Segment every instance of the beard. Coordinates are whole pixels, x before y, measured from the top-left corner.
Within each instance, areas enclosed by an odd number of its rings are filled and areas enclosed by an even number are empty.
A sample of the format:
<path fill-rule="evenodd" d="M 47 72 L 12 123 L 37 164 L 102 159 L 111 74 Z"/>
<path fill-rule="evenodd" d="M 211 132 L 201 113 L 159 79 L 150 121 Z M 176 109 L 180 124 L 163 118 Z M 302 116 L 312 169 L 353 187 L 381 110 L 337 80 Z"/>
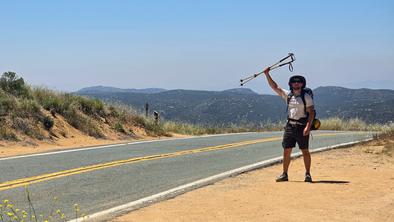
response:
<path fill-rule="evenodd" d="M 292 87 L 294 91 L 295 90 L 300 90 L 301 88 L 301 86 L 295 86 L 297 87 Z"/>

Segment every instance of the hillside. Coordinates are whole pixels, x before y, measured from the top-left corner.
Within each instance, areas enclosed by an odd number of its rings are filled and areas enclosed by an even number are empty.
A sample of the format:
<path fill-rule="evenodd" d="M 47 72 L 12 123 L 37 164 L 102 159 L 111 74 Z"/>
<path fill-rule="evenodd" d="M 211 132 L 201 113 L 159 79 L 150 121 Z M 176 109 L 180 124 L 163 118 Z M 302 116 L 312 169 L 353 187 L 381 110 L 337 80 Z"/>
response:
<path fill-rule="evenodd" d="M 155 124 L 153 120 L 146 119 L 126 109 L 119 107 L 107 105 L 98 99 L 91 99 L 68 93 L 57 92 L 43 88 L 32 87 L 26 84 L 23 79 L 19 77 L 13 72 L 5 72 L 0 79 L 0 141 L 7 141 L 24 142 L 28 144 L 34 144 L 38 141 L 54 142 L 63 138 L 72 138 L 77 136 L 91 137 L 99 139 L 106 139 L 115 140 L 131 138 L 140 138 L 146 136 L 157 136 L 168 135 L 160 126 Z"/>
<path fill-rule="evenodd" d="M 230 89 L 232 90 L 218 91 L 176 90 L 170 90 L 153 94 L 124 92 L 113 92 L 91 91 L 87 93 L 82 91 L 76 92 L 79 94 L 111 101 L 121 102 L 132 106 L 141 111 L 147 101 L 150 105 L 151 109 L 159 111 L 164 119 L 202 124 L 208 124 L 227 125 L 232 123 L 236 124 L 268 122 L 277 122 L 286 118 L 286 104 L 278 96 L 268 95 L 260 95 L 248 89 Z M 316 107 L 319 118 L 340 117 L 345 119 L 358 118 L 370 123 L 386 123 L 394 120 L 394 90 L 350 89 L 341 87 L 327 86 L 314 89 Z"/>
<path fill-rule="evenodd" d="M 390 121 L 394 122 L 394 90 L 388 90 L 358 89 L 349 89 L 341 87 L 334 87 L 320 87 L 315 89 L 316 101 L 320 116 L 324 118 L 335 116 L 346 118 L 359 118 L 368 122 L 386 123 Z"/>
<path fill-rule="evenodd" d="M 171 90 L 160 93 L 152 94 L 120 93 L 82 93 L 81 95 L 91 96 L 109 101 L 114 101 L 124 103 L 133 106 L 134 108 L 142 110 L 146 102 L 148 102 L 152 110 L 158 110 L 163 118 L 170 120 L 186 122 L 196 124 L 226 124 L 233 123 L 237 124 L 248 123 L 257 119 L 264 120 L 278 121 L 284 117 L 286 108 L 277 96 L 262 96 L 257 94 L 233 92 L 234 91 L 227 92 L 180 90 Z M 276 115 L 278 110 L 282 110 L 284 115 Z M 270 106 L 270 109 L 265 108 Z"/>

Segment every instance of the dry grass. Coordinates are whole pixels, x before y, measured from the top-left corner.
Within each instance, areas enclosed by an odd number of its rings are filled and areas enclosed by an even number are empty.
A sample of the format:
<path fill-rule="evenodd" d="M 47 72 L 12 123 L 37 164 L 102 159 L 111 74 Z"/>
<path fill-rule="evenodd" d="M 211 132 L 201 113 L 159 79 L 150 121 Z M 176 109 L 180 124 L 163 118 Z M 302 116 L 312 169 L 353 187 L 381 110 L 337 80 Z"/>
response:
<path fill-rule="evenodd" d="M 390 128 L 390 124 L 386 125 L 382 124 L 369 124 L 362 120 L 357 118 L 349 119 L 344 119 L 337 117 L 331 117 L 333 118 L 323 119 L 321 121 L 321 128 L 319 129 L 326 130 L 339 130 L 360 131 L 381 131 Z"/>
<path fill-rule="evenodd" d="M 54 91 L 46 88 L 38 87 L 33 88 L 25 84 L 22 78 L 18 78 L 12 74 L 4 74 L 0 79 L 0 139 L 9 140 L 23 140 L 19 135 L 23 135 L 40 140 L 51 139 L 51 129 L 57 124 L 56 116 L 60 115 L 73 127 L 90 136 L 97 138 L 106 138 L 108 134 L 117 134 L 127 136 L 134 136 L 133 128 L 137 127 L 143 129 L 148 136 L 169 136 L 173 133 L 188 135 L 194 135 L 264 131 L 271 131 L 282 130 L 285 122 L 268 122 L 220 125 L 198 125 L 187 123 L 168 121 L 161 121 L 157 124 L 153 118 L 147 118 L 133 110 L 131 107 L 119 104 L 109 104 L 97 99 L 89 98 L 68 93 Z M 336 117 L 321 120 L 321 130 L 341 130 L 364 131 L 372 131 L 381 132 L 386 135 L 392 135 L 393 127 L 393 123 L 384 125 L 380 124 L 369 124 L 358 118 L 346 120 Z"/>
<path fill-rule="evenodd" d="M 221 133 L 253 132 L 274 131 L 284 130 L 283 129 L 285 122 L 279 122 L 275 123 L 271 122 L 262 122 L 258 124 L 248 124 L 238 125 L 232 124 L 228 126 L 211 126 L 197 125 L 186 123 L 176 122 L 170 121 L 166 121 L 163 125 L 164 131 L 182 134 L 191 135 L 216 134 Z M 382 135 L 389 135 L 393 136 L 394 124 L 369 124 L 364 121 L 357 118 L 345 120 L 338 117 L 332 117 L 334 118 L 322 119 L 321 124 L 320 130 L 327 130 L 350 131 L 374 131 L 378 133 L 381 132 Z"/>

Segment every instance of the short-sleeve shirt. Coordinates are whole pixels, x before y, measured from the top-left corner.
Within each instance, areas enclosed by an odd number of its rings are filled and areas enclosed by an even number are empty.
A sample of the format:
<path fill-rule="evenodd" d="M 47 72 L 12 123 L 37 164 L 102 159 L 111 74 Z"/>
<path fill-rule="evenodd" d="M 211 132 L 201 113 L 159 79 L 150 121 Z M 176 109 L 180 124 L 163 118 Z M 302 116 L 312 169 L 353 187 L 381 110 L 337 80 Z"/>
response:
<path fill-rule="evenodd" d="M 296 120 L 307 117 L 305 112 L 304 111 L 304 104 L 302 100 L 301 95 L 296 95 L 298 96 L 293 95 L 290 99 L 288 106 L 288 118 Z M 314 105 L 313 99 L 312 98 L 309 94 L 305 93 L 305 98 L 306 106 L 307 108 Z M 288 96 L 290 93 L 290 91 L 283 89 L 282 90 L 284 93 L 286 95 L 281 97 L 285 100 L 285 101 L 287 104 Z"/>

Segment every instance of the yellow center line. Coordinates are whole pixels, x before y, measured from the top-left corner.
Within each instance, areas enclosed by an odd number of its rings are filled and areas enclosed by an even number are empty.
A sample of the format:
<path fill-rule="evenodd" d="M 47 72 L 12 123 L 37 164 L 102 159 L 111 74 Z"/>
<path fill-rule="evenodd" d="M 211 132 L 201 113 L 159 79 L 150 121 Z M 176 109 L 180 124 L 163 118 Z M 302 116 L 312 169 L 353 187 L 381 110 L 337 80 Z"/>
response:
<path fill-rule="evenodd" d="M 0 191 L 15 188 L 53 179 L 84 173 L 107 168 L 128 164 L 146 161 L 150 160 L 154 160 L 173 157 L 191 154 L 220 150 L 249 145 L 266 142 L 276 141 L 282 139 L 282 137 L 271 137 L 269 138 L 259 139 L 227 144 L 220 145 L 200 148 L 189 150 L 180 151 L 169 153 L 159 154 L 140 157 L 136 157 L 128 159 L 123 160 L 119 160 L 103 163 L 87 166 L 65 170 L 51 173 L 34 176 L 0 183 Z M 332 136 L 337 135 L 337 133 L 323 133 L 315 136 Z"/>

